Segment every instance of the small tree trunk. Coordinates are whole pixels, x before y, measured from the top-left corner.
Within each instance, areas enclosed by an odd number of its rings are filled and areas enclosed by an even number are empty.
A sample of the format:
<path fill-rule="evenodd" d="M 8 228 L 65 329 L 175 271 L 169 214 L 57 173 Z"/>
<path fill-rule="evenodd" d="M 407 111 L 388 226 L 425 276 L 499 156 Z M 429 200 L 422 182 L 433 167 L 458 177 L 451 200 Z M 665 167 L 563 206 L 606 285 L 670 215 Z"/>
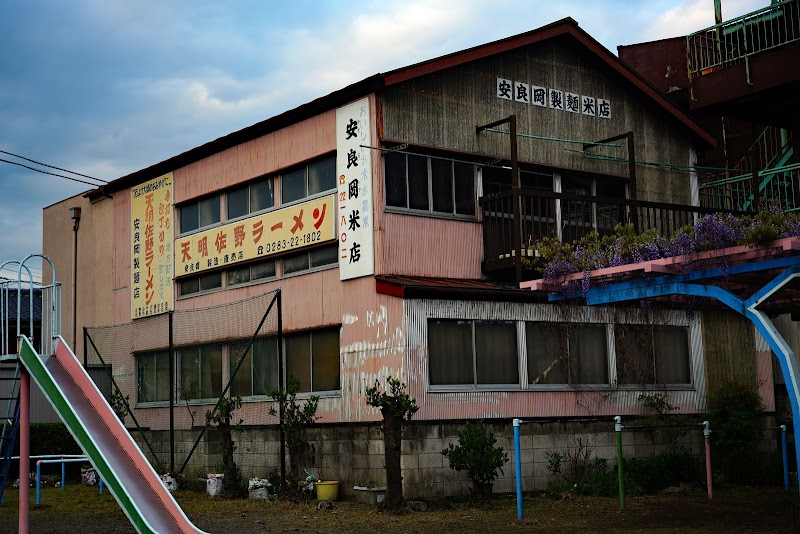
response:
<path fill-rule="evenodd" d="M 389 510 L 398 510 L 404 505 L 402 482 L 401 459 L 402 431 L 403 419 L 395 417 L 383 410 L 384 421 L 383 426 L 385 453 L 385 465 L 387 480 L 387 488 L 384 503 L 384 507 Z"/>
<path fill-rule="evenodd" d="M 219 430 L 221 450 L 223 461 L 223 472 L 224 476 L 223 483 L 223 495 L 228 498 L 235 498 L 241 496 L 241 489 L 240 487 L 241 481 L 238 469 L 234 459 L 234 452 L 235 448 L 232 436 L 232 430 L 229 418 L 219 424 Z"/>

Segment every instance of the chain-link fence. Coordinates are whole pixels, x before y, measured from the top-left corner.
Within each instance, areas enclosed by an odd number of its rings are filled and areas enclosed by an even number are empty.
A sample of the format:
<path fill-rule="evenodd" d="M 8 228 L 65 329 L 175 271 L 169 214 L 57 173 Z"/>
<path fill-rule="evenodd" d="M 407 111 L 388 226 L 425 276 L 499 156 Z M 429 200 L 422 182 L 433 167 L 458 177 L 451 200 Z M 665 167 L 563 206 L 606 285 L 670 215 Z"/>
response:
<path fill-rule="evenodd" d="M 190 465 L 203 470 L 213 470 L 219 459 L 219 439 L 214 429 L 206 426 L 207 414 L 214 411 L 224 397 L 241 397 L 245 403 L 234 415 L 234 422 L 241 420 L 243 427 L 264 429 L 266 437 L 257 445 L 258 457 L 246 457 L 253 452 L 252 437 L 242 439 L 248 444 L 237 448 L 237 462 L 260 470 L 285 472 L 285 460 L 278 428 L 279 418 L 269 414 L 269 393 L 282 386 L 281 309 L 280 291 L 276 290 L 238 301 L 205 308 L 182 310 L 112 326 L 85 328 L 84 333 L 84 366 L 157 469 L 182 472 Z"/>

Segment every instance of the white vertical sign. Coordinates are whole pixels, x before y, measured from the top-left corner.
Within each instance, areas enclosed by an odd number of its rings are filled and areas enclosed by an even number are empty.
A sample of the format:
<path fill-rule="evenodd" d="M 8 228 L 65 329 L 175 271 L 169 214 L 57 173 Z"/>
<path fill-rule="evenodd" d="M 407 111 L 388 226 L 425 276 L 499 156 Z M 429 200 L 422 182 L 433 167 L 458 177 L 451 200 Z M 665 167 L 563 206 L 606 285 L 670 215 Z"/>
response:
<path fill-rule="evenodd" d="M 372 227 L 373 223 L 373 191 L 371 150 L 367 148 L 371 142 L 371 117 L 368 97 L 338 109 L 336 114 L 337 178 L 337 214 L 340 281 L 374 274 L 374 236 Z"/>

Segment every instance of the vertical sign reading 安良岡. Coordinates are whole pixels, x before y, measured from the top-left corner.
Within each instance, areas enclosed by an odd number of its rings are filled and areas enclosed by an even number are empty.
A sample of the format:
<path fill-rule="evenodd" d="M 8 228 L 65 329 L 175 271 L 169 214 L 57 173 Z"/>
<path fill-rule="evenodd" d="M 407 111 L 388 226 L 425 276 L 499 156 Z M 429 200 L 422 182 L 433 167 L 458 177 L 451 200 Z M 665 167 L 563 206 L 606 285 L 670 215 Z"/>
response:
<path fill-rule="evenodd" d="M 337 175 L 337 214 L 340 281 L 374 274 L 373 233 L 372 229 L 373 193 L 372 172 L 370 114 L 369 99 L 365 98 L 338 109 L 336 115 Z"/>
<path fill-rule="evenodd" d="M 173 175 L 170 173 L 132 188 L 131 205 L 132 222 L 131 227 L 131 315 L 132 319 L 150 316 L 172 311 L 174 303 L 173 290 L 173 222 L 172 217 Z"/>

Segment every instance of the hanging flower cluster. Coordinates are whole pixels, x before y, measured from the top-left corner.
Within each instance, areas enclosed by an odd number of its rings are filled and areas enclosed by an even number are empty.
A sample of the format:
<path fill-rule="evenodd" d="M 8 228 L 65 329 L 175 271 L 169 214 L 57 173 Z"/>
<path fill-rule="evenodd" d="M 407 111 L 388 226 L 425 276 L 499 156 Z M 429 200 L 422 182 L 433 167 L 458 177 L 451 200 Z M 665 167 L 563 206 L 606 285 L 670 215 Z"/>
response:
<path fill-rule="evenodd" d="M 800 215 L 783 211 L 778 203 L 772 202 L 763 204 L 763 209 L 753 217 L 747 216 L 737 217 L 729 213 L 708 215 L 699 219 L 692 225 L 682 228 L 669 239 L 659 236 L 654 228 L 637 234 L 631 224 L 618 224 L 613 235 L 601 236 L 593 231 L 574 243 L 560 243 L 556 237 L 550 236 L 539 239 L 531 246 L 537 251 L 535 259 L 527 263 L 528 268 L 541 272 L 543 279 L 552 279 L 579 272 L 584 273 L 579 287 L 586 293 L 589 288 L 589 271 L 604 268 L 685 255 L 739 245 L 763 245 L 780 238 L 800 236 Z"/>

